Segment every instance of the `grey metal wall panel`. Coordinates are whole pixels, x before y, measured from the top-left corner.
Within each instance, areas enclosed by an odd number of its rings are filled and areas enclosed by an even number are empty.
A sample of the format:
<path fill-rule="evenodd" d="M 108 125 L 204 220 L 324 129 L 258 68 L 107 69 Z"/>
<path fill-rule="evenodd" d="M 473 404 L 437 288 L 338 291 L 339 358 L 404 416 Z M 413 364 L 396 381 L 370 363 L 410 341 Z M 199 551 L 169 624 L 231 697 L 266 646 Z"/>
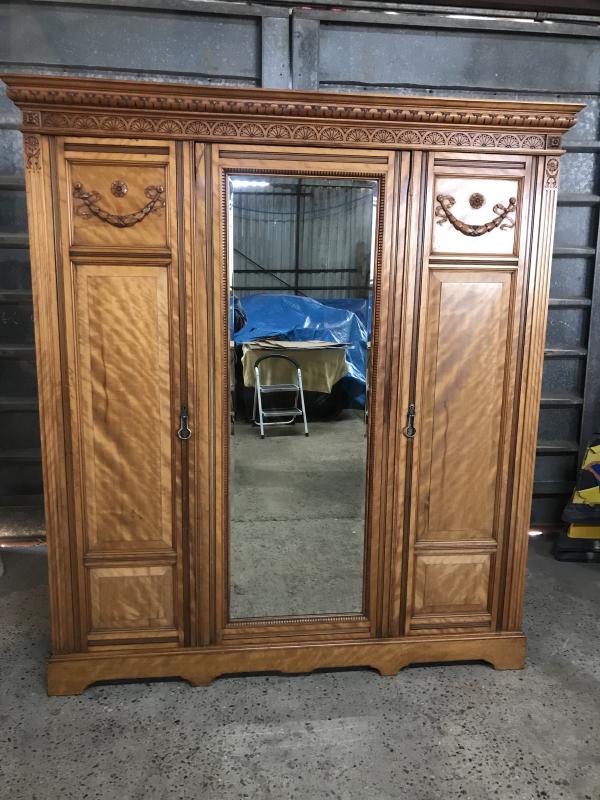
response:
<path fill-rule="evenodd" d="M 3 398 L 14 398 L 19 400 L 24 397 L 31 398 L 37 398 L 37 381 L 35 363 L 33 356 L 30 358 L 0 357 L 0 384 Z M 0 496 L 4 493 L 0 483 Z M 5 423 L 0 421 L 0 425 Z"/>
<path fill-rule="evenodd" d="M 319 85 L 320 62 L 319 58 L 320 42 L 320 24 L 318 20 L 296 16 L 293 19 L 292 41 L 293 51 L 293 87 L 300 89 L 317 89 Z"/>
<path fill-rule="evenodd" d="M 557 440 L 566 442 L 571 441 L 577 442 L 581 423 L 581 407 L 542 407 L 540 414 L 539 425 L 539 437 L 545 441 L 552 441 Z M 556 476 L 552 476 L 553 481 L 557 480 Z"/>
<path fill-rule="evenodd" d="M 597 234 L 598 214 L 597 209 L 589 206 L 559 206 L 556 218 L 555 247 L 594 247 Z M 560 183 L 561 191 L 564 183 Z"/>
<path fill-rule="evenodd" d="M 571 453 L 569 454 L 548 455 L 541 459 L 537 460 L 534 479 L 537 482 L 547 482 L 562 481 L 566 482 L 572 480 L 572 476 L 577 468 L 577 454 Z"/>
<path fill-rule="evenodd" d="M 589 330 L 589 308 L 581 308 L 555 307 L 549 317 L 547 331 L 546 344 L 548 348 L 559 347 L 586 347 Z"/>
<path fill-rule="evenodd" d="M 289 27 L 289 16 L 281 17 L 264 16 L 262 20 L 262 38 L 261 45 L 262 67 L 262 85 L 272 88 L 291 88 L 291 61 Z"/>
<path fill-rule="evenodd" d="M 542 384 L 542 393 L 545 397 L 577 395 L 582 395 L 585 376 L 585 360 L 578 358 L 548 358 L 544 365 Z"/>
<path fill-rule="evenodd" d="M 17 0 L 0 4 L 0 63 L 13 70 L 241 85 L 289 86 L 304 88 L 520 99 L 571 100 L 587 103 L 575 129 L 564 138 L 570 150 L 562 160 L 557 223 L 557 251 L 552 265 L 551 294 L 533 520 L 557 522 L 574 475 L 578 447 L 577 420 L 581 419 L 580 437 L 589 436 L 600 416 L 600 265 L 598 257 L 598 212 L 600 204 L 600 18 L 577 21 L 565 17 L 524 15 L 519 22 L 506 12 L 484 12 L 481 19 L 456 20 L 439 8 L 393 3 L 394 15 L 372 10 L 341 12 L 310 10 L 253 4 L 183 0 Z M 4 295 L 4 313 L 22 324 L 21 351 L 0 348 L 0 407 L 19 422 L 12 435 L 35 414 L 35 365 L 28 339 L 26 293 L 30 290 L 23 204 L 16 177 L 23 173 L 18 111 L 0 94 L 0 216 L 0 298 Z M 0 496 L 40 490 L 39 452 L 23 427 L 22 454 L 0 445 Z M 258 245 L 254 256 L 283 263 L 289 261 L 292 231 L 279 230 L 276 251 L 270 254 Z M 303 244 L 310 261 L 317 263 L 336 243 L 323 235 Z M 252 275 L 259 287 L 289 291 L 280 281 L 264 274 Z M 18 408 L 24 402 L 29 410 L 19 419 Z M 243 233 L 249 243 L 253 231 L 249 224 Z M 9 293 L 21 291 L 18 305 Z M 315 282 L 324 278 L 304 276 L 303 280 Z"/>
<path fill-rule="evenodd" d="M 5 451 L 34 450 L 39 448 L 40 435 L 39 418 L 36 411 L 20 408 L 12 408 L 3 412 L 3 423 L 0 427 L 0 449 Z"/>
<path fill-rule="evenodd" d="M 22 175 L 24 171 L 23 162 L 22 137 L 19 131 L 15 129 L 5 129 L 0 131 L 0 175 L 10 176 L 17 175 Z M 0 80 L 0 94 L 4 93 L 4 85 Z"/>
<path fill-rule="evenodd" d="M 261 85 L 261 19 L 256 17 L 221 16 L 164 11 L 89 6 L 8 4 L 0 7 L 0 29 L 5 33 L 0 39 L 0 60 L 6 64 L 30 64 L 34 66 L 57 66 L 79 68 L 142 71 L 146 73 L 189 75 L 222 81 L 226 79 L 250 85 Z"/>
<path fill-rule="evenodd" d="M 236 193 L 234 204 L 234 289 L 241 296 L 257 292 L 270 291 L 307 294 L 312 297 L 332 298 L 367 297 L 370 244 L 372 231 L 372 189 L 346 187 L 342 197 L 335 187 L 317 186 L 313 180 L 308 180 L 299 202 L 295 194 L 272 193 L 265 191 Z"/>
<path fill-rule="evenodd" d="M 477 85 L 477 88 L 495 90 L 499 87 L 513 91 L 595 92 L 598 87 L 600 72 L 600 48 L 596 40 L 569 39 L 548 36 L 456 30 L 429 30 L 353 25 L 325 22 L 321 24 L 319 55 L 319 86 L 354 85 L 376 87 L 413 86 L 427 91 L 429 87 L 452 88 Z"/>
<path fill-rule="evenodd" d="M 563 156 L 561 167 L 560 188 L 563 192 L 586 193 L 591 193 L 598 192 L 599 187 L 598 183 L 597 154 L 593 152 L 587 153 L 567 153 Z M 573 130 L 573 134 L 580 131 Z"/>
<path fill-rule="evenodd" d="M 26 292 L 31 291 L 31 278 L 29 260 L 29 252 L 27 249 L 9 248 L 4 248 L 0 250 L 0 292 L 21 291 Z"/>
<path fill-rule="evenodd" d="M 590 298 L 592 289 L 594 269 L 593 259 L 587 258 L 567 258 L 565 259 L 555 259 L 552 264 L 550 293 L 552 297 Z"/>

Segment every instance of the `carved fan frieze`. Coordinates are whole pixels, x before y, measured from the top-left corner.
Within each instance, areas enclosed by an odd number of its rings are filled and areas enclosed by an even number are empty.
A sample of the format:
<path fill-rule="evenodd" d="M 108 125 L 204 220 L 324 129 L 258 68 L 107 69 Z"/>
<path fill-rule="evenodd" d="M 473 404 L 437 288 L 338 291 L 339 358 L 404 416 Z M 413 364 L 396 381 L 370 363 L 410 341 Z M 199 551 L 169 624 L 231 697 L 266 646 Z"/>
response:
<path fill-rule="evenodd" d="M 405 127 L 373 124 L 372 120 L 358 128 L 352 125 L 333 125 L 313 120 L 311 125 L 303 123 L 270 124 L 223 118 L 181 119 L 153 115 L 146 117 L 111 114 L 82 115 L 74 113 L 49 111 L 43 113 L 23 127 L 51 132 L 68 129 L 89 134 L 109 135 L 138 134 L 183 139 L 255 141 L 279 143 L 303 143 L 314 142 L 354 146 L 359 145 L 389 146 L 398 145 L 418 149 L 454 149 L 474 148 L 540 151 L 548 147 L 546 134 L 526 134 L 452 130 Z"/>

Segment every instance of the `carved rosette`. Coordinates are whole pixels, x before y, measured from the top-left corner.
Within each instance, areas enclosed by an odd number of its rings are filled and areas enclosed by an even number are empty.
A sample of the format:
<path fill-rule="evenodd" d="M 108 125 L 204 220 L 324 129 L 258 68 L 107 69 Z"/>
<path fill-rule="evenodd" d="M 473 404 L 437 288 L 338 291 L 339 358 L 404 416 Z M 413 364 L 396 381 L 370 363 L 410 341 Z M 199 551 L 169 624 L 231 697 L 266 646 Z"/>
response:
<path fill-rule="evenodd" d="M 36 135 L 28 135 L 24 137 L 24 144 L 25 166 L 28 171 L 39 171 L 40 167 L 40 137 Z"/>
<path fill-rule="evenodd" d="M 545 172 L 545 189 L 552 189 L 556 190 L 558 185 L 559 166 L 559 162 L 558 158 L 553 157 L 546 159 Z"/>
<path fill-rule="evenodd" d="M 26 126 L 30 126 L 39 127 L 41 123 L 41 117 L 40 112 L 30 112 L 24 112 L 23 117 L 23 124 Z"/>
<path fill-rule="evenodd" d="M 128 191 L 128 184 L 121 180 L 115 180 L 111 185 L 111 191 L 114 196 L 120 198 L 124 197 Z"/>

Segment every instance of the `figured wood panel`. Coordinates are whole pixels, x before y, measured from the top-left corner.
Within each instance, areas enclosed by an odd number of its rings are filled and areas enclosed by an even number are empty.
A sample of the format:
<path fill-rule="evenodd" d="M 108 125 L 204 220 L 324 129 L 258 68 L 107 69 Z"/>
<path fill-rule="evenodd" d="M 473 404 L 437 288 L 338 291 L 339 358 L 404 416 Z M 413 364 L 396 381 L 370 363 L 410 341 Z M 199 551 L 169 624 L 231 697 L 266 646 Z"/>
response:
<path fill-rule="evenodd" d="M 414 612 L 415 616 L 427 614 L 432 615 L 447 615 L 451 613 L 463 613 L 486 612 L 488 608 L 488 593 L 490 578 L 491 555 L 487 553 L 478 554 L 468 553 L 439 555 L 420 553 L 416 559 Z"/>
<path fill-rule="evenodd" d="M 173 543 L 171 511 L 173 498 L 171 475 L 173 416 L 171 412 L 167 267 L 97 266 L 75 266 L 80 374 L 79 392 L 81 400 L 87 536 L 90 550 L 170 547 Z"/>
<path fill-rule="evenodd" d="M 90 570 L 91 622 L 91 632 L 169 628 L 173 628 L 175 624 L 173 594 L 173 568 L 166 565 L 155 566 L 131 566 L 95 568 Z"/>
<path fill-rule="evenodd" d="M 419 489 L 419 539 L 440 541 L 495 538 L 494 521 L 500 459 L 500 437 L 508 352 L 509 314 L 513 273 L 494 271 L 472 270 L 431 270 L 426 322 L 425 381 L 420 427 L 423 444 Z"/>
<path fill-rule="evenodd" d="M 163 188 L 165 195 L 167 175 L 165 166 L 155 166 L 151 164 L 131 165 L 120 162 L 104 163 L 71 161 L 69 177 L 72 207 L 72 244 L 80 246 L 105 246 L 113 248 L 150 247 L 165 247 L 167 243 L 167 220 L 165 209 L 160 200 L 144 217 L 132 224 L 135 214 L 146 208 L 156 194 L 155 189 Z M 91 212 L 86 204 L 72 194 L 78 183 L 86 193 L 99 193 L 93 205 L 110 216 L 121 216 L 128 227 L 120 227 Z M 115 196 L 115 191 L 123 191 L 126 186 L 126 193 L 122 196 Z"/>

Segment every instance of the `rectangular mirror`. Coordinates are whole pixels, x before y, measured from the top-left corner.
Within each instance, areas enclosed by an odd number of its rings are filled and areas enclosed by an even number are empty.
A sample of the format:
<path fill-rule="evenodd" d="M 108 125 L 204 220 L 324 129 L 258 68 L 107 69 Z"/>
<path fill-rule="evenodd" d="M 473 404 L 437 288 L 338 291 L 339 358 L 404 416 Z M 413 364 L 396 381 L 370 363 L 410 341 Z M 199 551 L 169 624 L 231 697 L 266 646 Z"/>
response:
<path fill-rule="evenodd" d="M 369 378 L 378 201 L 378 181 L 351 178 L 242 173 L 227 175 L 228 228 L 227 236 L 230 301 L 230 367 L 231 417 L 230 458 L 229 619 L 321 616 L 362 613 L 363 605 Z"/>

